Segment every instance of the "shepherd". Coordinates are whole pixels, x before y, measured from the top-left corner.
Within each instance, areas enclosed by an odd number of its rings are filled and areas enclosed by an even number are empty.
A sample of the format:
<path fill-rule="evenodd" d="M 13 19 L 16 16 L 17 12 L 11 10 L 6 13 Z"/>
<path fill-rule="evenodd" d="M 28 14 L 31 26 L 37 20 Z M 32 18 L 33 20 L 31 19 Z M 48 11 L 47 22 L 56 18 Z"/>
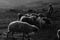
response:
<path fill-rule="evenodd" d="M 53 7 L 51 3 L 49 3 L 48 15 L 46 16 L 51 17 L 53 12 Z"/>

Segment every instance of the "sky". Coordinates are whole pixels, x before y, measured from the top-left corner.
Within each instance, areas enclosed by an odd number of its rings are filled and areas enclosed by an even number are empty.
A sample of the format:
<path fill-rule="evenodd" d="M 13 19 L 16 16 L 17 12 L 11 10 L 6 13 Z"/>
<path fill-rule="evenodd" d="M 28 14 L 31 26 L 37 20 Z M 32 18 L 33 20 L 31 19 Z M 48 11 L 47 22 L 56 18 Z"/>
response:
<path fill-rule="evenodd" d="M 19 6 L 24 5 L 28 5 L 26 4 L 37 2 L 42 1 L 47 2 L 54 1 L 52 2 L 56 1 L 60 1 L 58 0 L 0 0 L 0 8 L 10 8 Z M 34 3 L 32 6 L 35 5 Z"/>

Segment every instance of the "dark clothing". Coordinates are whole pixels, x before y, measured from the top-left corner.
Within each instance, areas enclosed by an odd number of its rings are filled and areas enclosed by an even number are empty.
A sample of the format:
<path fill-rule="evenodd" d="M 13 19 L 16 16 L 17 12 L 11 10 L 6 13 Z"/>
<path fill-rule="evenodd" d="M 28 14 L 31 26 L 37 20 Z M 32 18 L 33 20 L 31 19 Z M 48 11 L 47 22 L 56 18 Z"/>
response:
<path fill-rule="evenodd" d="M 53 12 L 53 7 L 50 7 L 49 11 L 50 17 Z"/>
<path fill-rule="evenodd" d="M 51 7 L 50 6 L 49 11 L 47 16 L 50 17 L 51 17 L 51 16 L 53 12 L 53 7 Z"/>

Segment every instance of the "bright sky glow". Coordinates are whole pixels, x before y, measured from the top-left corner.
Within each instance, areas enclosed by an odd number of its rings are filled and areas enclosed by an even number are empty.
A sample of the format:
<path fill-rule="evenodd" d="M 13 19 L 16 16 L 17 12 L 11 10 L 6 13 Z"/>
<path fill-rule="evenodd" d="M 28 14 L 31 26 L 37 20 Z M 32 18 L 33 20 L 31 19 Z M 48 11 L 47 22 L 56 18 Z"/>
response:
<path fill-rule="evenodd" d="M 14 7 L 18 6 L 25 5 L 29 3 L 32 3 L 37 1 L 41 1 L 48 2 L 52 0 L 0 0 L 0 8 L 4 8 L 7 7 L 5 8 L 10 7 Z M 34 5 L 35 5 L 35 4 L 34 3 Z"/>

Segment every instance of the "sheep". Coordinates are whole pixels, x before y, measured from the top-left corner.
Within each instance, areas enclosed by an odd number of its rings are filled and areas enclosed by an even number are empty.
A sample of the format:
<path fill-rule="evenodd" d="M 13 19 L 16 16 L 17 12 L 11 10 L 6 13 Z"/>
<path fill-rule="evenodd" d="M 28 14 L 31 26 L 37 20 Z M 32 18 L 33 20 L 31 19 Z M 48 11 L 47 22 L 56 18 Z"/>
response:
<path fill-rule="evenodd" d="M 60 39 L 60 29 L 58 29 L 57 34 L 58 39 Z"/>
<path fill-rule="evenodd" d="M 8 38 L 9 33 L 12 33 L 12 37 L 14 33 L 23 33 L 24 35 L 23 34 L 23 38 L 25 34 L 26 35 L 29 35 L 29 33 L 36 32 L 37 32 L 39 28 L 34 25 L 32 25 L 26 22 L 16 21 L 11 22 L 8 26 L 8 30 L 7 37 Z"/>

